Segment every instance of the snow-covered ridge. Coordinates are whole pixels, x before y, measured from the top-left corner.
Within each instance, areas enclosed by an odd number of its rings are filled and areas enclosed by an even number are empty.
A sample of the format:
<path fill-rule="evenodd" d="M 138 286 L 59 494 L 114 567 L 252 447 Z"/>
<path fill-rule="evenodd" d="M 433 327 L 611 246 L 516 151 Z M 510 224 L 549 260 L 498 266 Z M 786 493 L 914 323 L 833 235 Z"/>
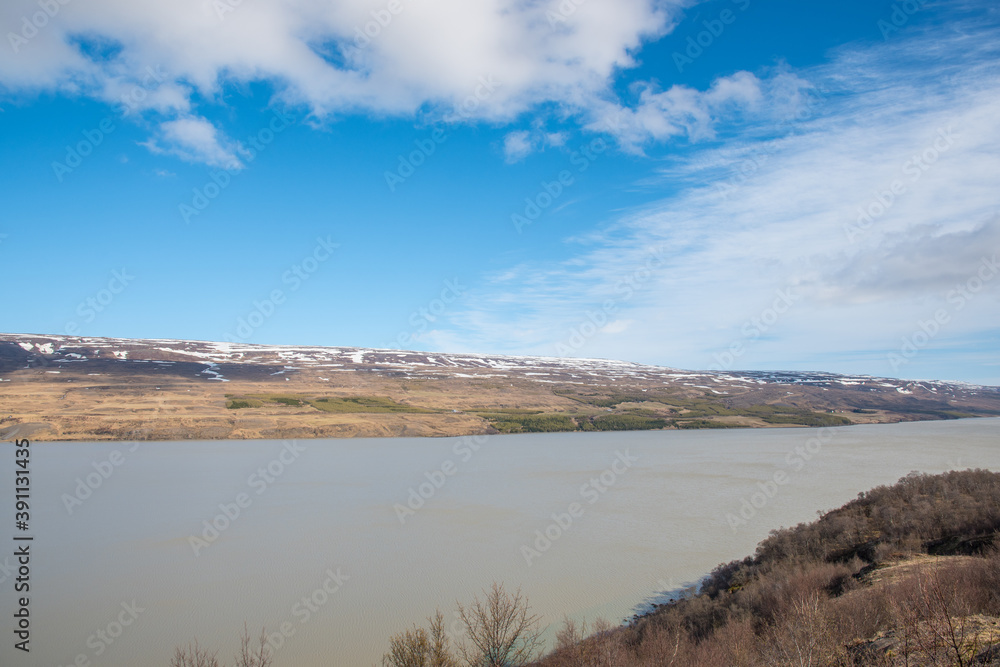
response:
<path fill-rule="evenodd" d="M 518 376 L 535 382 L 588 383 L 593 380 L 620 381 L 635 380 L 704 389 L 718 394 L 765 385 L 792 385 L 910 395 L 916 390 L 951 395 L 955 393 L 995 392 L 999 389 L 957 382 L 904 380 L 866 376 L 847 376 L 821 372 L 774 371 L 689 371 L 623 361 L 600 359 L 425 352 L 345 347 L 292 346 L 158 339 L 132 339 L 23 334 L 0 334 L 0 342 L 13 343 L 29 355 L 37 355 L 58 364 L 94 359 L 117 360 L 123 363 L 155 362 L 160 365 L 191 361 L 200 367 L 199 376 L 225 382 L 227 371 L 219 365 L 240 364 L 276 367 L 268 373 L 279 377 L 300 371 L 349 372 L 361 370 L 413 377 L 446 377 L 461 378 Z"/>

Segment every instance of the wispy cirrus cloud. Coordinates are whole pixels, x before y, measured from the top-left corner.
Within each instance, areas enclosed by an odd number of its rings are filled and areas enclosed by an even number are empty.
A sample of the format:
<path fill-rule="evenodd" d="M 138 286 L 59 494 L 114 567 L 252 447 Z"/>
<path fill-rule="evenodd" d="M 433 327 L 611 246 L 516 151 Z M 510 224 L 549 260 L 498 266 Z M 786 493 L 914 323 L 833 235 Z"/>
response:
<path fill-rule="evenodd" d="M 452 328 L 441 331 L 441 341 L 461 348 L 550 354 L 604 301 L 615 300 L 614 321 L 633 320 L 633 327 L 605 326 L 574 355 L 654 360 L 673 366 L 704 368 L 735 341 L 747 344 L 735 367 L 772 367 L 776 364 L 855 371 L 863 367 L 894 371 L 881 360 L 918 322 L 948 304 L 949 293 L 975 275 L 982 261 L 1000 253 L 1000 126 L 995 122 L 1000 105 L 997 24 L 968 23 L 948 32 L 928 32 L 887 44 L 847 48 L 827 65 L 786 74 L 806 83 L 793 89 L 818 91 L 808 112 L 791 121 L 748 119 L 738 140 L 705 147 L 666 164 L 659 181 L 646 181 L 645 188 L 683 184 L 683 192 L 610 221 L 605 230 L 574 240 L 580 250 L 572 260 L 556 264 L 513 267 L 465 302 L 477 305 L 452 317 Z M 943 349 L 972 345 L 971 354 L 988 355 L 979 345 L 996 332 L 1000 276 L 957 311 L 934 345 Z M 779 290 L 791 290 L 796 304 L 764 331 L 746 325 L 772 303 Z M 622 284 L 644 263 L 652 248 L 660 248 L 666 261 L 643 285 L 627 293 Z M 942 377 L 948 374 L 931 350 L 901 373 Z M 656 136 L 655 123 L 636 118 L 636 144 Z M 667 119 L 675 110 L 657 101 Z"/>

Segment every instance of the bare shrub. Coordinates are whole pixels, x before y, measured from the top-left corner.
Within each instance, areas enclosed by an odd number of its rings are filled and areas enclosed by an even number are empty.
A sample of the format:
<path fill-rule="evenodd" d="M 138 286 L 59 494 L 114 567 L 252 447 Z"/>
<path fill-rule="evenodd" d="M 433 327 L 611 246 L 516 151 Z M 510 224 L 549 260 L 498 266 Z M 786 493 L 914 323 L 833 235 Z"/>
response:
<path fill-rule="evenodd" d="M 979 625 L 973 618 L 969 601 L 963 597 L 962 592 L 948 586 L 942 579 L 954 576 L 954 572 L 943 575 L 940 571 L 920 569 L 912 575 L 892 585 L 903 655 L 906 660 L 913 658 L 916 664 L 944 664 L 965 667 L 972 664 L 973 657 L 984 647 Z"/>
<path fill-rule="evenodd" d="M 174 656 L 171 660 L 170 667 L 220 667 L 216 657 L 216 653 L 210 653 L 206 650 L 201 648 L 196 640 L 185 648 L 176 647 Z"/>
<path fill-rule="evenodd" d="M 390 650 L 382 658 L 383 665 L 387 667 L 457 667 L 458 663 L 451 652 L 449 640 L 445 631 L 443 614 L 438 610 L 434 616 L 429 618 L 429 630 L 415 626 L 412 630 L 408 630 L 393 636 L 390 640 Z"/>
<path fill-rule="evenodd" d="M 961 561 L 940 569 L 937 573 L 943 588 L 964 601 L 971 613 L 977 613 L 1000 616 L 1000 558 L 994 557 L 984 558 L 965 558 Z"/>
<path fill-rule="evenodd" d="M 429 630 L 428 634 L 429 642 L 429 656 L 428 667 L 458 667 L 458 661 L 453 655 L 449 640 L 444 623 L 444 614 L 438 609 L 434 616 L 429 618 Z"/>
<path fill-rule="evenodd" d="M 764 652 L 768 659 L 768 664 L 807 667 L 829 664 L 835 661 L 842 649 L 833 638 L 830 620 L 824 608 L 822 595 L 814 593 L 803 599 L 799 599 L 792 603 L 790 611 L 779 620 L 768 634 L 769 641 Z"/>
<path fill-rule="evenodd" d="M 563 626 L 556 634 L 556 650 L 570 649 L 579 645 L 586 635 L 586 622 L 584 621 L 579 624 L 568 616 L 564 616 Z"/>
<path fill-rule="evenodd" d="M 629 653 L 624 641 L 624 634 L 615 626 L 604 618 L 598 618 L 593 625 L 593 633 L 590 640 L 594 642 L 588 657 L 591 661 L 589 667 L 616 667 L 622 665 L 626 665 Z"/>
<path fill-rule="evenodd" d="M 891 628 L 894 617 L 891 596 L 885 586 L 872 589 L 857 590 L 829 601 L 829 610 L 832 626 L 836 631 L 836 638 L 846 645 L 855 639 L 873 637 Z"/>
<path fill-rule="evenodd" d="M 429 649 L 429 643 L 426 631 L 422 628 L 416 627 L 412 630 L 407 630 L 397 634 L 390 638 L 390 647 L 388 653 L 383 655 L 382 662 L 385 667 L 427 667 L 427 656 Z"/>
<path fill-rule="evenodd" d="M 240 638 L 240 648 L 235 658 L 235 667 L 270 667 L 273 660 L 271 650 L 267 642 L 267 635 L 266 630 L 262 628 L 256 643 L 252 641 L 246 624 Z"/>
<path fill-rule="evenodd" d="M 757 579 L 749 584 L 736 595 L 735 604 L 751 613 L 756 620 L 758 631 L 777 622 L 781 615 L 798 604 L 804 603 L 816 595 L 826 598 L 830 589 L 838 587 L 838 582 L 852 574 L 851 568 L 845 564 L 823 563 L 812 563 L 790 567 L 786 570 L 775 570 Z"/>
<path fill-rule="evenodd" d="M 473 603 L 468 606 L 458 605 L 460 617 L 465 627 L 469 643 L 459 647 L 463 657 L 469 665 L 482 665 L 490 667 L 516 667 L 530 663 L 540 651 L 543 644 L 541 640 L 540 617 L 531 613 L 529 606 L 519 587 L 514 593 L 508 593 L 502 584 L 494 583 L 491 589 L 483 592 L 484 598 L 475 597 Z"/>
<path fill-rule="evenodd" d="M 660 624 L 650 627 L 647 631 L 641 642 L 634 647 L 636 656 L 640 664 L 656 664 L 665 666 L 682 665 L 690 665 L 690 641 L 688 633 L 681 626 Z"/>
<path fill-rule="evenodd" d="M 562 628 L 557 631 L 555 639 L 556 645 L 549 662 L 555 667 L 579 665 L 586 664 L 594 642 L 584 643 L 587 633 L 587 625 L 584 620 L 579 623 L 565 615 Z"/>

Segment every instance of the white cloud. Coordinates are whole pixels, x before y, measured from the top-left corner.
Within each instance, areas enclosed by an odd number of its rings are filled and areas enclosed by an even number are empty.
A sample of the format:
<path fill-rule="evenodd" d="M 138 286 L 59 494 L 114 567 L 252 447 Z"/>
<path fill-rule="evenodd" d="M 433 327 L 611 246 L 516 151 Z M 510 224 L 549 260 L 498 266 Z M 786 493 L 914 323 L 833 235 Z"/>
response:
<path fill-rule="evenodd" d="M 58 13 L 15 45 L 0 49 L 0 83 L 13 90 L 76 90 L 113 97 L 116 83 L 139 81 L 146 66 L 157 66 L 170 73 L 170 85 L 193 89 L 210 98 L 219 94 L 222 83 L 267 80 L 277 84 L 285 100 L 307 105 L 318 115 L 355 110 L 411 114 L 428 105 L 452 109 L 476 92 L 481 77 L 491 77 L 501 84 L 475 111 L 480 118 L 508 118 L 546 100 L 572 104 L 604 91 L 616 71 L 633 65 L 631 53 L 647 39 L 664 33 L 685 1 L 626 0 L 584 3 L 553 27 L 545 14 L 559 8 L 560 0 L 529 2 L 506 0 L 412 2 L 401 0 L 398 14 L 387 10 L 388 3 L 365 0 L 259 0 L 252 2 L 189 0 L 90 0 L 60 5 Z M 34 0 L 12 0 L 0 6 L 0 25 L 17 27 L 40 9 Z M 220 13 L 218 6 L 238 5 Z"/>
<path fill-rule="evenodd" d="M 237 154 L 241 151 L 238 145 L 221 135 L 217 129 L 207 120 L 197 117 L 184 117 L 178 119 L 164 122 L 160 124 L 159 140 L 145 144 L 155 152 L 169 152 L 187 161 L 198 162 L 228 169 L 240 169 L 244 165 Z"/>
<path fill-rule="evenodd" d="M 568 12 L 564 0 L 442 0 L 392 3 L 363 0 L 257 0 L 249 3 L 232 0 L 91 0 L 64 4 L 38 28 L 30 20 L 40 9 L 34 0 L 12 0 L 0 4 L 0 24 L 15 27 L 9 48 L 0 48 L 0 88 L 11 94 L 55 91 L 72 95 L 88 95 L 117 105 L 130 96 L 129 110 L 154 112 L 170 120 L 193 115 L 193 104 L 221 104 L 225 85 L 261 81 L 272 83 L 281 106 L 304 106 L 318 119 L 354 112 L 399 115 L 428 114 L 455 120 L 503 122 L 550 102 L 569 115 L 591 116 L 594 110 L 613 103 L 608 96 L 615 78 L 634 65 L 633 55 L 645 42 L 669 32 L 683 7 L 699 0 L 626 0 L 574 3 Z M 191 159 L 222 160 L 226 149 L 201 151 L 182 144 L 163 147 L 165 128 L 158 141 L 147 144 Z M 691 91 L 683 101 L 651 96 L 642 117 L 648 127 L 659 106 L 699 105 Z M 716 110 L 719 96 L 731 100 L 752 91 L 712 90 L 705 104 Z M 514 160 L 529 149 L 513 140 L 508 155 Z M 705 119 L 695 119 L 699 131 L 708 132 Z M 148 77 L 150 70 L 167 73 L 163 79 Z"/>
<path fill-rule="evenodd" d="M 505 137 L 504 142 L 504 150 L 505 158 L 508 163 L 514 163 L 523 159 L 534 150 L 529 131 L 521 130 L 508 133 Z"/>
<path fill-rule="evenodd" d="M 593 104 L 590 111 L 592 118 L 587 128 L 596 132 L 609 132 L 617 137 L 623 148 L 633 152 L 639 151 L 643 145 L 683 136 L 693 141 L 715 138 L 716 123 L 721 119 L 731 121 L 734 116 L 761 117 L 773 118 L 793 114 L 803 103 L 803 96 L 810 86 L 802 79 L 783 70 L 764 80 L 749 72 L 741 71 L 732 75 L 717 78 L 705 92 L 683 85 L 675 85 L 667 90 L 658 92 L 649 84 L 642 85 L 637 103 L 632 107 L 626 107 L 614 101 L 603 101 Z"/>
<path fill-rule="evenodd" d="M 793 108 L 805 109 L 798 120 L 767 124 L 756 118 L 739 140 L 696 151 L 665 169 L 664 181 L 690 184 L 682 193 L 608 223 L 606 230 L 575 240 L 583 246 L 572 260 L 547 266 L 518 266 L 465 301 L 476 306 L 451 318 L 455 331 L 464 332 L 465 348 L 553 355 L 583 321 L 595 321 L 609 302 L 608 321 L 631 320 L 638 323 L 614 336 L 594 334 L 574 355 L 652 361 L 680 367 L 706 368 L 733 343 L 745 344 L 734 368 L 795 367 L 917 376 L 934 355 L 930 350 L 903 369 L 889 367 L 886 355 L 940 308 L 947 308 L 951 318 L 931 347 L 965 349 L 996 334 L 1000 275 L 960 309 L 948 292 L 974 278 L 983 260 L 1000 252 L 1000 195 L 995 182 L 1000 169 L 1000 79 L 995 32 L 962 25 L 963 30 L 840 53 L 830 65 L 795 73 L 812 85 L 812 93 L 789 78 L 782 83 Z M 689 103 L 686 90 L 648 95 L 627 123 L 636 144 L 673 133 L 696 131 L 711 103 Z M 744 76 L 713 86 L 717 100 L 752 101 L 760 85 Z M 857 235 L 858 209 L 880 210 L 872 205 L 895 185 L 902 192 Z M 778 321 L 756 328 L 752 322 L 771 308 L 783 293 L 795 303 Z M 641 281 L 636 279 L 658 246 L 664 260 Z M 654 107 L 663 112 L 658 119 L 642 115 Z M 930 377 L 947 373 L 940 368 L 922 373 Z"/>
<path fill-rule="evenodd" d="M 626 331 L 635 323 L 634 320 L 614 320 L 601 329 L 602 334 L 618 334 Z"/>
<path fill-rule="evenodd" d="M 13 93 L 47 91 L 89 95 L 117 105 L 128 98 L 128 110 L 153 112 L 171 121 L 194 115 L 194 99 L 201 105 L 222 104 L 225 85 L 264 80 L 274 85 L 278 104 L 304 107 L 321 120 L 349 113 L 434 116 L 454 120 L 507 122 L 526 112 L 552 104 L 564 118 L 577 118 L 594 129 L 619 135 L 624 147 L 636 151 L 645 143 L 684 135 L 696 140 L 713 136 L 713 124 L 722 115 L 756 108 L 772 91 L 752 74 L 743 72 L 717 80 L 707 92 L 679 86 L 658 92 L 646 84 L 636 108 L 622 108 L 611 91 L 621 73 L 636 64 L 632 55 L 646 42 L 669 32 L 683 8 L 699 0 L 625 0 L 577 3 L 567 12 L 565 0 L 435 0 L 429 3 L 404 0 L 393 4 L 363 0 L 260 0 L 237 3 L 233 0 L 90 0 L 59 5 L 59 12 L 10 48 L 0 49 L 0 86 Z M 517 132 L 508 137 L 504 153 L 514 162 L 545 145 L 557 145 L 566 137 L 535 127 L 529 137 Z M 221 151 L 202 139 L 197 150 L 188 145 L 163 146 L 169 125 L 150 146 L 215 165 L 225 162 L 227 148 L 220 139 Z M 14 0 L 0 5 L 0 24 L 16 27 L 39 10 L 34 0 Z"/>

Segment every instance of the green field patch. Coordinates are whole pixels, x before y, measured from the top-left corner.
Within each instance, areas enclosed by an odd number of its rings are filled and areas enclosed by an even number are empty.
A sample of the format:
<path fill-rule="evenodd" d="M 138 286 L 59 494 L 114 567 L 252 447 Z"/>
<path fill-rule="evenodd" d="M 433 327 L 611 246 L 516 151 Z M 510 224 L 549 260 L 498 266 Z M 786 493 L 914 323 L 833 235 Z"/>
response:
<path fill-rule="evenodd" d="M 294 407 L 300 407 L 307 404 L 306 400 L 300 396 L 280 394 L 250 394 L 242 395 L 226 394 L 228 409 L 240 409 L 249 408 L 272 407 L 280 405 Z"/>
<path fill-rule="evenodd" d="M 263 407 L 264 402 L 256 399 L 241 399 L 234 398 L 226 400 L 226 409 L 237 409 L 256 408 Z"/>
<path fill-rule="evenodd" d="M 794 414 L 778 414 L 761 418 L 767 423 L 772 424 L 786 424 L 799 425 L 813 427 L 823 427 L 848 425 L 853 422 L 843 416 L 807 411 Z"/>
<path fill-rule="evenodd" d="M 259 399 L 266 402 L 296 407 L 299 407 L 307 404 L 307 400 L 301 396 L 282 394 L 248 394 L 248 398 Z"/>
<path fill-rule="evenodd" d="M 702 419 L 693 419 L 691 420 L 676 420 L 676 427 L 679 429 L 716 429 L 739 428 L 744 428 L 744 426 L 735 423 L 731 423 Z"/>
<path fill-rule="evenodd" d="M 631 414 L 611 414 L 598 416 L 586 422 L 583 430 L 616 431 L 643 430 L 656 430 L 665 428 L 673 422 L 669 420 L 651 416 Z"/>
<path fill-rule="evenodd" d="M 674 404 L 681 408 L 683 417 L 693 418 L 723 416 L 740 416 L 744 413 L 737 409 L 727 408 L 724 404 L 701 400 L 681 401 L 674 400 Z"/>
<path fill-rule="evenodd" d="M 567 415 L 559 414 L 545 414 L 523 415 L 500 413 L 487 413 L 479 415 L 489 421 L 494 428 L 501 433 L 529 433 L 573 431 L 580 430 L 577 422 Z"/>

